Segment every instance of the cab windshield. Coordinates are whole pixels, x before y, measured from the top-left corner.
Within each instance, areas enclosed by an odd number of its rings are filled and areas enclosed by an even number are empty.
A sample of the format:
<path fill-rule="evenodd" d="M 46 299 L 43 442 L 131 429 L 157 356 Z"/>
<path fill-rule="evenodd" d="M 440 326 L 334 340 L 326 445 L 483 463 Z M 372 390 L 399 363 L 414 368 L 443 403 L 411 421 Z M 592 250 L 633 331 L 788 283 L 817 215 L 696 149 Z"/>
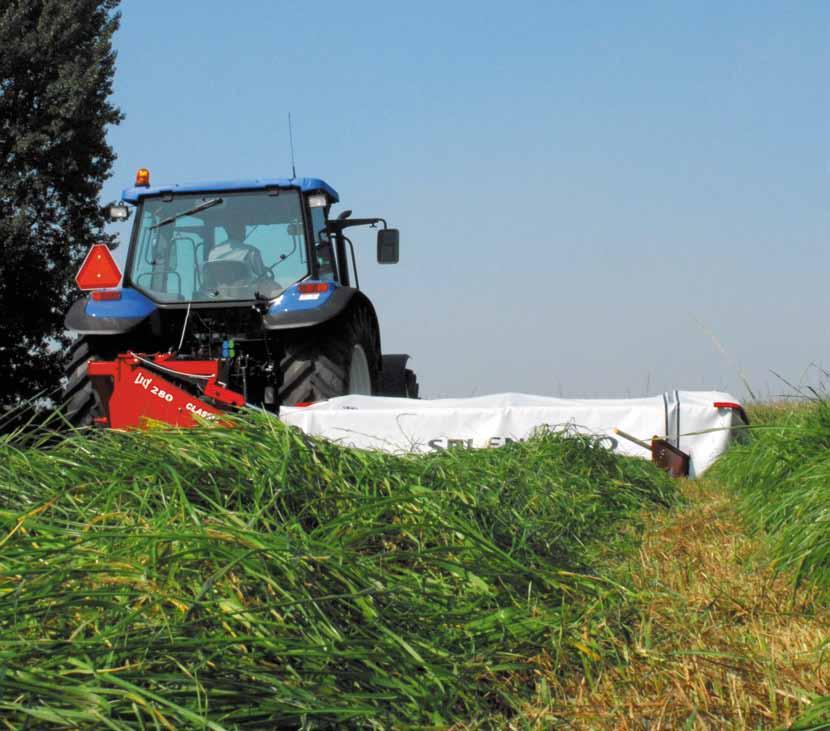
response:
<path fill-rule="evenodd" d="M 274 298 L 287 287 L 306 276 L 309 271 L 300 198 L 298 191 L 282 190 L 239 193 L 217 192 L 144 199 L 140 209 L 134 249 L 129 270 L 131 282 L 158 302 L 207 302 Z"/>

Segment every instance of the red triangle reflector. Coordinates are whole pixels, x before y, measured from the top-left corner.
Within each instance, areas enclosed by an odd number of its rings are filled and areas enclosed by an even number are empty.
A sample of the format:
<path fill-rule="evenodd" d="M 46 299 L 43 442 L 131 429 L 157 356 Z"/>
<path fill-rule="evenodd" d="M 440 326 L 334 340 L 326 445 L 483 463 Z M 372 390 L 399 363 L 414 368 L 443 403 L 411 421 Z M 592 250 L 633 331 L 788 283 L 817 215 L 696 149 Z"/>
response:
<path fill-rule="evenodd" d="M 122 274 L 109 249 L 105 244 L 95 244 L 91 248 L 77 274 L 75 280 L 78 287 L 82 290 L 89 290 L 115 287 L 121 282 Z"/>

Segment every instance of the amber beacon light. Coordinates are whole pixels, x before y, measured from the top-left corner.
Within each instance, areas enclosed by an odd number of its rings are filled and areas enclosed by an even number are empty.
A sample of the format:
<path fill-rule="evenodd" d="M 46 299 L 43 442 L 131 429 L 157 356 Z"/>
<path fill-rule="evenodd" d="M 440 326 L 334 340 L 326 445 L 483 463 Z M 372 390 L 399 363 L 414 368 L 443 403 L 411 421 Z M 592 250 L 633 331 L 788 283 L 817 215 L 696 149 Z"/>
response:
<path fill-rule="evenodd" d="M 150 173 L 149 169 L 144 168 L 140 168 L 136 173 L 135 184 L 136 187 L 150 187 Z"/>

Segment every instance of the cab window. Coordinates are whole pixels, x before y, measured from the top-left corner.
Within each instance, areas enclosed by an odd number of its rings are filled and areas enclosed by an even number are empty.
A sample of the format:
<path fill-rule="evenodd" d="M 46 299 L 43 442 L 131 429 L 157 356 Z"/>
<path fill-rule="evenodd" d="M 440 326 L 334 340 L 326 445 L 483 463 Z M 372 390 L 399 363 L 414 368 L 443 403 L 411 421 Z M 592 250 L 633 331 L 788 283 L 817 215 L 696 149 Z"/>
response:
<path fill-rule="evenodd" d="M 254 300 L 275 298 L 287 287 L 307 276 L 309 271 L 300 195 L 291 189 L 277 192 L 268 191 L 197 193 L 148 198 L 142 204 L 129 273 L 129 280 L 156 301 L 175 302 L 179 301 Z"/>
<path fill-rule="evenodd" d="M 313 243 L 319 278 L 323 280 L 337 280 L 337 266 L 334 246 L 325 230 L 326 224 L 326 209 L 322 207 L 311 207 L 311 222 L 313 233 Z"/>

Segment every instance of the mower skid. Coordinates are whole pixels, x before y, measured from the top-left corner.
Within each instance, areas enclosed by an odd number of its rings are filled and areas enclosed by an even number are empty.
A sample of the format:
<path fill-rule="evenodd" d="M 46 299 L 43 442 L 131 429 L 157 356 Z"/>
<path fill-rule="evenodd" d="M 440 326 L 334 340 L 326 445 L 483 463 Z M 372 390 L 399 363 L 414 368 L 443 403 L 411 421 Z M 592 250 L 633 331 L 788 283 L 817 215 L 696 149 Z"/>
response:
<path fill-rule="evenodd" d="M 87 372 L 103 406 L 104 416 L 95 420 L 99 425 L 115 429 L 144 428 L 151 420 L 179 427 L 195 427 L 202 421 L 216 421 L 230 408 L 245 406 L 245 401 L 242 395 L 225 388 L 217 381 L 220 361 L 177 360 L 170 356 L 141 356 L 130 353 L 117 356 L 113 361 L 89 361 Z M 209 402 L 173 382 L 176 378 L 199 384 Z"/>

